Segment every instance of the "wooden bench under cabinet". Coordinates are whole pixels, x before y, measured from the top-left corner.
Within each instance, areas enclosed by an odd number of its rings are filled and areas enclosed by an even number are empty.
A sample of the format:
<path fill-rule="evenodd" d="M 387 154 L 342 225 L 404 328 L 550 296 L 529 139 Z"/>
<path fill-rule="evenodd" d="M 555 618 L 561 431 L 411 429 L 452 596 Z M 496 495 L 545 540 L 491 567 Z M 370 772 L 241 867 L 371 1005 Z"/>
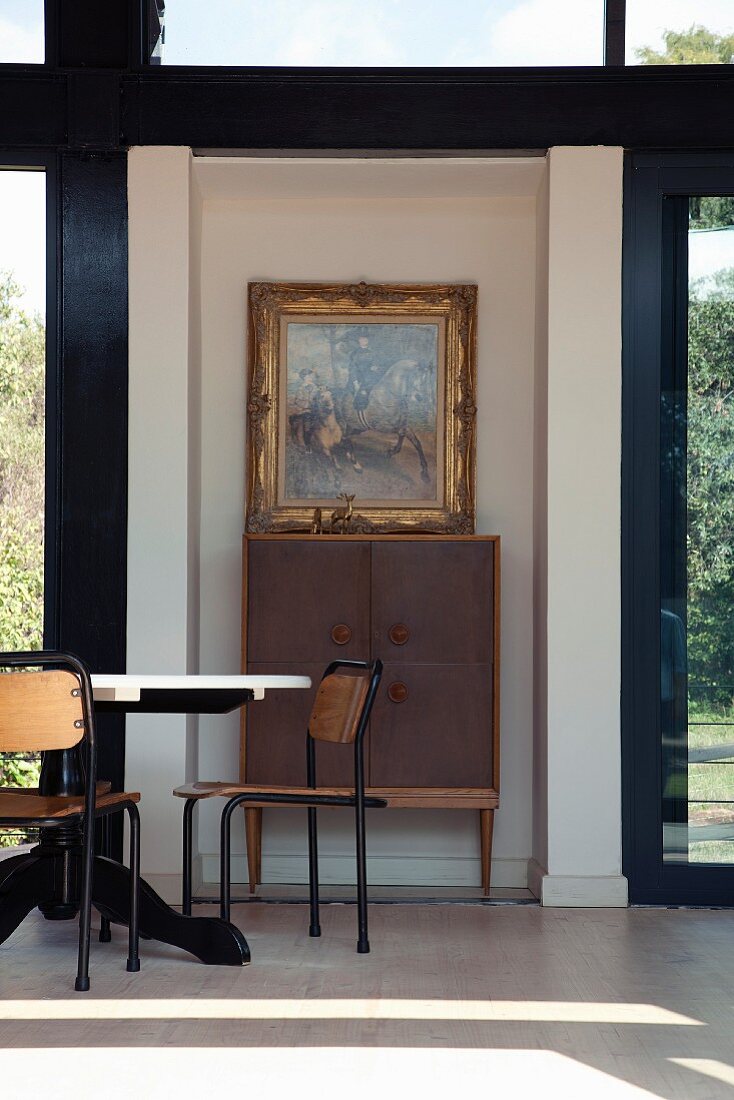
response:
<path fill-rule="evenodd" d="M 309 675 L 316 686 L 331 659 L 380 657 L 385 666 L 381 689 L 375 703 L 366 742 L 369 793 L 387 799 L 391 807 L 478 809 L 480 821 L 482 888 L 489 893 L 493 815 L 499 803 L 499 587 L 500 551 L 499 536 L 245 535 L 243 551 L 243 672 L 260 673 L 288 672 Z M 240 781 L 253 784 L 298 785 L 305 781 L 303 735 L 311 708 L 313 692 L 275 693 L 243 713 L 240 759 Z M 260 880 L 262 808 L 246 809 L 248 865 L 251 892 Z M 350 782 L 343 756 L 324 745 L 319 760 L 319 784 L 338 787 Z"/>

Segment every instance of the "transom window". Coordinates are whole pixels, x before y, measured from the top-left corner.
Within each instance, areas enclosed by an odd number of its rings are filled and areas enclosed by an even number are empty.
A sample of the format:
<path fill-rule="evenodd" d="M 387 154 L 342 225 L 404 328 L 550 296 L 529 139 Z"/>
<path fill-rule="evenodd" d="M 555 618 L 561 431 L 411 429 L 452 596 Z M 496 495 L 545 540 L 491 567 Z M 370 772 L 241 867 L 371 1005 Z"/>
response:
<path fill-rule="evenodd" d="M 369 6 L 355 0 L 273 0 L 266 6 L 250 0 L 211 0 L 205 7 L 196 0 L 148 0 L 150 62 L 160 64 L 196 66 L 435 68 L 492 67 L 598 66 L 606 64 L 651 65 L 730 64 L 734 59 L 734 7 L 730 0 L 632 0 L 466 0 L 453 6 L 434 0 L 375 0 Z"/>
<path fill-rule="evenodd" d="M 342 67 L 473 67 L 601 65 L 603 61 L 604 0 L 466 0 L 460 5 L 445 4 L 444 0 L 374 0 L 369 5 L 357 0 L 272 0 L 266 5 L 246 0 L 212 0 L 203 7 L 198 0 L 165 0 L 151 0 L 154 12 L 159 15 L 162 31 L 154 45 L 155 56 L 166 64 L 239 66 Z"/>

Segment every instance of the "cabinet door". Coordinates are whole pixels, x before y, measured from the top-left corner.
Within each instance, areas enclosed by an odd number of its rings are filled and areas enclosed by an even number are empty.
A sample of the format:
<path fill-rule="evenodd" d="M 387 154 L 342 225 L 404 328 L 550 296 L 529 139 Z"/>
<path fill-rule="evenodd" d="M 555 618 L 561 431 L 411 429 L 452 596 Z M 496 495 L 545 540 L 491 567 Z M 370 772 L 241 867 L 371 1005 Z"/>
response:
<path fill-rule="evenodd" d="M 368 542 L 341 542 L 325 540 L 255 540 L 247 542 L 247 613 L 248 624 L 247 657 L 250 662 L 320 662 L 325 666 L 329 661 L 341 658 L 369 659 L 369 612 L 370 546 Z"/>
<path fill-rule="evenodd" d="M 371 717 L 369 784 L 378 787 L 492 787 L 492 666 L 421 665 L 388 663 L 385 667 L 381 684 Z"/>
<path fill-rule="evenodd" d="M 494 543 L 482 541 L 412 541 L 374 542 L 372 550 L 372 655 L 388 660 L 425 663 L 490 664 L 493 659 L 493 572 Z"/>
<path fill-rule="evenodd" d="M 279 690 L 266 691 L 264 699 L 248 704 L 246 718 L 245 781 L 249 783 L 284 785 L 306 785 L 306 731 L 317 688 L 324 671 L 324 663 L 287 664 L 249 662 L 247 671 L 252 674 L 286 674 L 310 676 L 313 685 L 310 690 Z M 316 743 L 317 782 L 327 786 L 354 786 L 354 746 Z M 369 759 L 368 737 L 365 741 L 365 760 Z"/>

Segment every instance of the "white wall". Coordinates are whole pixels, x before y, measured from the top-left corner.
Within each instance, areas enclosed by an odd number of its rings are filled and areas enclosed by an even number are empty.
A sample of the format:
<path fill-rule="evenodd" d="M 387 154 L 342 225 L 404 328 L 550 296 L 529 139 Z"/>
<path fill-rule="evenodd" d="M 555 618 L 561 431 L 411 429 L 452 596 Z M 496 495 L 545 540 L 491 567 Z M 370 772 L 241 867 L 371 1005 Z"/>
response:
<path fill-rule="evenodd" d="M 190 456 L 195 455 L 196 418 L 190 415 L 189 246 L 190 190 L 188 149 L 150 149 L 131 150 L 128 165 L 129 240 L 129 310 L 130 326 L 127 670 L 131 672 L 179 672 L 195 668 L 198 637 L 198 592 L 194 601 L 198 547 L 198 510 L 191 496 Z M 141 838 L 144 871 L 153 884 L 170 897 L 166 876 L 176 878 L 180 870 L 180 807 L 169 794 L 186 776 L 187 719 L 183 716 L 145 715 L 127 717 L 126 785 L 142 793 Z"/>
<path fill-rule="evenodd" d="M 538 446 L 547 448 L 539 460 L 537 474 L 546 478 L 547 492 L 537 485 L 536 534 L 548 549 L 536 562 L 540 580 L 537 614 L 546 618 L 537 625 L 536 682 L 537 699 L 547 690 L 545 713 L 538 714 L 540 750 L 535 759 L 538 808 L 547 798 L 547 811 L 536 832 L 535 862 L 531 867 L 531 884 L 550 905 L 625 905 L 628 885 L 621 874 L 620 631 L 621 404 L 621 315 L 622 149 L 552 149 L 549 158 L 548 263 L 548 351 L 546 368 L 540 363 L 539 389 L 547 388 L 547 408 L 538 422 Z"/>
<path fill-rule="evenodd" d="M 201 501 L 201 250 L 202 238 L 202 200 L 190 157 L 188 161 L 189 183 L 189 321 L 187 413 L 188 458 L 187 473 L 188 506 L 187 525 L 187 647 L 186 670 L 193 673 L 199 671 L 200 661 L 200 535 Z M 186 781 L 193 781 L 199 776 L 198 743 L 199 715 L 186 715 Z"/>
<path fill-rule="evenodd" d="M 478 387 L 478 531 L 503 537 L 501 807 L 496 818 L 493 883 L 523 886 L 530 857 L 533 884 L 547 904 L 624 904 L 625 884 L 620 872 L 619 687 L 619 549 L 621 150 L 561 149 L 551 152 L 547 180 L 544 161 L 303 161 L 193 160 L 187 150 L 147 148 L 130 154 L 130 475 L 128 668 L 238 672 L 240 640 L 240 545 L 244 514 L 246 285 L 250 279 L 476 281 L 480 288 Z M 167 792 L 185 777 L 229 778 L 237 774 L 237 716 L 202 717 L 199 726 L 178 718 L 150 717 L 129 720 L 127 783 L 143 789 L 143 872 L 175 875 L 179 870 L 180 807 Z M 372 882 L 477 884 L 480 878 L 475 815 L 458 811 L 387 811 L 370 822 Z M 264 836 L 264 878 L 273 882 L 305 878 L 303 823 L 296 813 L 269 811 Z M 352 831 L 335 812 L 324 823 L 325 880 L 348 881 L 352 876 Z M 216 879 L 216 807 L 203 806 L 199 834 L 205 876 Z M 238 836 L 235 869 L 244 878 L 243 837 Z"/>
<path fill-rule="evenodd" d="M 532 192 L 519 196 L 476 197 L 497 190 L 496 178 L 508 165 L 454 165 L 447 178 L 444 165 L 414 164 L 408 183 L 402 171 L 399 183 L 381 165 L 333 163 L 326 181 L 316 182 L 297 164 L 280 162 L 248 172 L 247 162 L 231 166 L 248 198 L 207 198 L 210 168 L 220 189 L 222 164 L 204 165 L 199 178 L 204 196 L 202 244 L 202 504 L 201 527 L 201 671 L 237 670 L 239 647 L 240 536 L 243 527 L 245 427 L 246 292 L 248 280 L 467 281 L 479 284 L 478 429 L 478 532 L 502 534 L 502 704 L 501 807 L 495 823 L 493 883 L 524 887 L 531 846 L 532 660 L 532 469 L 535 236 L 534 192 L 543 164 L 537 161 L 521 183 L 514 175 L 511 186 Z M 478 814 L 459 811 L 388 811 L 370 818 L 370 880 L 376 883 L 479 884 Z M 298 812 L 265 811 L 263 873 L 265 881 L 305 881 L 305 832 Z M 237 718 L 201 719 L 200 772 L 215 778 L 236 774 Z M 349 818 L 323 815 L 324 881 L 353 881 L 353 833 Z M 216 877 L 217 807 L 203 806 L 199 836 L 206 878 Z M 240 835 L 235 871 L 244 879 L 243 839 Z M 263 196 L 274 190 L 283 196 L 274 200 Z"/>
<path fill-rule="evenodd" d="M 529 884 L 534 891 L 540 891 L 540 875 L 545 873 L 548 861 L 547 814 L 548 807 L 547 790 L 547 707 L 548 693 L 547 670 L 547 632 L 548 610 L 547 575 L 548 443 L 548 290 L 549 268 L 549 175 L 547 166 L 538 193 L 536 212 L 536 283 L 535 287 L 536 317 L 534 419 L 534 531 L 534 569 L 533 602 L 534 615 L 533 686 L 534 733 L 533 740 L 533 784 L 532 788 L 533 824 L 532 860 L 529 869 Z"/>

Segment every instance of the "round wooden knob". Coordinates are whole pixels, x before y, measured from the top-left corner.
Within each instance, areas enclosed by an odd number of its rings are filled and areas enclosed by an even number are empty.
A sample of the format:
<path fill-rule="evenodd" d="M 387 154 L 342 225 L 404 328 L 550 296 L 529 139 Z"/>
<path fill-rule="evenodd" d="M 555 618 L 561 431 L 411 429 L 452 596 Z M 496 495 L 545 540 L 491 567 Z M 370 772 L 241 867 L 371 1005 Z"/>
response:
<path fill-rule="evenodd" d="M 341 623 L 332 627 L 331 634 L 332 641 L 338 645 L 345 645 L 352 639 L 352 633 L 351 629 L 348 625 Z"/>
<path fill-rule="evenodd" d="M 395 703 L 402 703 L 408 698 L 408 690 L 406 685 L 401 682 L 393 682 L 389 687 L 387 692 L 389 700 Z"/>
<path fill-rule="evenodd" d="M 407 626 L 402 623 L 398 623 L 391 626 L 388 632 L 388 637 L 393 644 L 400 646 L 405 645 L 409 638 L 409 631 Z"/>

